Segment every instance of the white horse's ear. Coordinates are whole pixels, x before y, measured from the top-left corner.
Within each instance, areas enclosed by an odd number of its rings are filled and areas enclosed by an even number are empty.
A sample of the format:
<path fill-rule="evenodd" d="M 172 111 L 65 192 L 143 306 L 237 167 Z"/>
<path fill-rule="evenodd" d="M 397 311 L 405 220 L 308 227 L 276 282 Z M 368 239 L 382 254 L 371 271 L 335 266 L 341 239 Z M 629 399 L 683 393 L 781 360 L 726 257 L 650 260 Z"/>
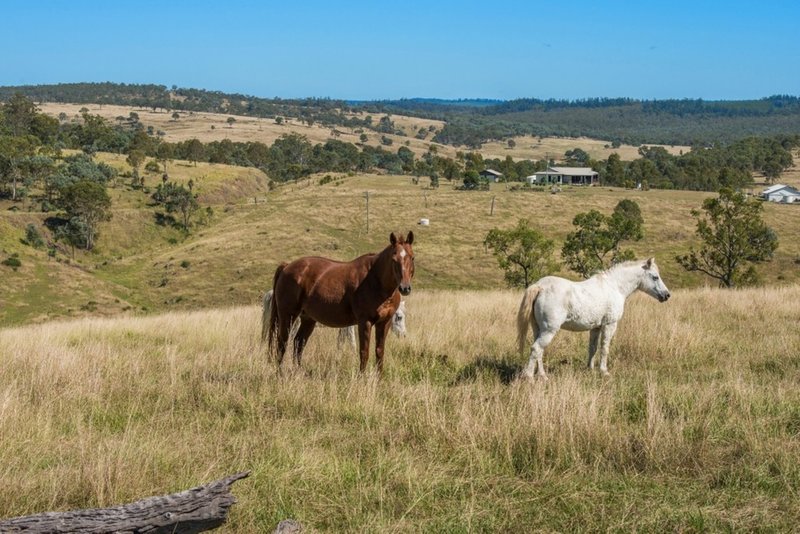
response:
<path fill-rule="evenodd" d="M 644 265 L 644 269 L 648 270 L 655 264 L 655 260 L 654 257 L 651 257 L 647 259 Z"/>

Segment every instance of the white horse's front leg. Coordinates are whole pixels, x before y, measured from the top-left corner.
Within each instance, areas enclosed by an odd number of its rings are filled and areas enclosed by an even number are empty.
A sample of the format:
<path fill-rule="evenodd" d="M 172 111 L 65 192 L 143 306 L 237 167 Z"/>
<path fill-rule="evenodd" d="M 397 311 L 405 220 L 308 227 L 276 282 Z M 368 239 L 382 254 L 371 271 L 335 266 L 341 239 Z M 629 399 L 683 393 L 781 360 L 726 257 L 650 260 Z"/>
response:
<path fill-rule="evenodd" d="M 607 359 L 611 341 L 615 333 L 617 327 L 617 323 L 611 323 L 613 324 L 603 325 L 600 338 L 600 351 L 601 355 L 600 366 L 600 373 L 608 377 L 609 373 L 607 367 Z"/>
<path fill-rule="evenodd" d="M 594 359 L 598 346 L 598 342 L 601 330 L 600 327 L 590 330 L 588 353 L 588 361 L 587 365 L 590 370 L 593 370 L 594 368 L 595 359 Z"/>
<path fill-rule="evenodd" d="M 555 332 L 540 332 L 535 341 L 533 342 L 529 361 L 522 373 L 525 378 L 532 379 L 538 372 L 538 376 L 544 380 L 548 380 L 543 364 L 543 356 L 544 350 L 550 343 L 554 337 Z"/>

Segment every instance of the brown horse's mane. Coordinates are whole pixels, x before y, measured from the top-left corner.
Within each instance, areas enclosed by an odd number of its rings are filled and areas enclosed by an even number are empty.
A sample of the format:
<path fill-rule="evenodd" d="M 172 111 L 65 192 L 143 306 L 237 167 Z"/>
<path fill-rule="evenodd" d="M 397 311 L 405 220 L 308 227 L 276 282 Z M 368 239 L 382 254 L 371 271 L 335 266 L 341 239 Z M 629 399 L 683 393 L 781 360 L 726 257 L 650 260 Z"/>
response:
<path fill-rule="evenodd" d="M 374 257 L 380 255 L 383 251 L 377 252 L 367 253 L 350 260 L 339 260 L 326 257 L 322 256 L 308 256 L 305 258 L 321 259 L 333 263 L 343 264 L 354 263 L 367 257 Z"/>

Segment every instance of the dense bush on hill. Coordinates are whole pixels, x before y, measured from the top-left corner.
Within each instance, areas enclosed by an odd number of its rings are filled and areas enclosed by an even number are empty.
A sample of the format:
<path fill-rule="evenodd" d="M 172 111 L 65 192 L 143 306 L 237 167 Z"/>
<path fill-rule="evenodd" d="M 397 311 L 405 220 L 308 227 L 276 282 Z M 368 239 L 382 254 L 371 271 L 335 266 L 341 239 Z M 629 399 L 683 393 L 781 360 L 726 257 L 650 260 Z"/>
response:
<path fill-rule="evenodd" d="M 437 142 L 475 147 L 488 140 L 500 140 L 511 136 L 527 134 L 549 136 L 586 136 L 634 144 L 648 143 L 693 145 L 700 144 L 729 143 L 745 137 L 780 134 L 800 134 L 800 97 L 777 95 L 757 100 L 735 101 L 674 100 L 644 101 L 622 98 L 600 98 L 570 101 L 560 100 L 521 99 L 478 107 L 430 103 L 423 108 L 404 101 L 386 102 L 374 111 L 402 112 L 444 120 L 448 123 L 433 139 Z"/>

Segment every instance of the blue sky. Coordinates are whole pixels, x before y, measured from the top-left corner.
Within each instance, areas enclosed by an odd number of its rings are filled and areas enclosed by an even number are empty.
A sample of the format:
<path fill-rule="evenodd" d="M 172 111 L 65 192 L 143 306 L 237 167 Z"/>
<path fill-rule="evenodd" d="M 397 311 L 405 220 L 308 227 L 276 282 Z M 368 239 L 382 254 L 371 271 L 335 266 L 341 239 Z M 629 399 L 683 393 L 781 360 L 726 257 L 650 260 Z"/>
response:
<path fill-rule="evenodd" d="M 800 94 L 800 1 L 676 1 L 670 2 L 524 1 L 304 1 L 260 2 L 239 0 L 221 1 L 47 1 L 5 0 L 0 6 L 3 22 L 0 37 L 0 85 L 93 81 L 164 84 L 250 94 L 265 97 L 323 97 L 357 99 L 416 97 L 463 98 L 574 98 L 597 97 L 743 99 L 779 94 Z"/>

